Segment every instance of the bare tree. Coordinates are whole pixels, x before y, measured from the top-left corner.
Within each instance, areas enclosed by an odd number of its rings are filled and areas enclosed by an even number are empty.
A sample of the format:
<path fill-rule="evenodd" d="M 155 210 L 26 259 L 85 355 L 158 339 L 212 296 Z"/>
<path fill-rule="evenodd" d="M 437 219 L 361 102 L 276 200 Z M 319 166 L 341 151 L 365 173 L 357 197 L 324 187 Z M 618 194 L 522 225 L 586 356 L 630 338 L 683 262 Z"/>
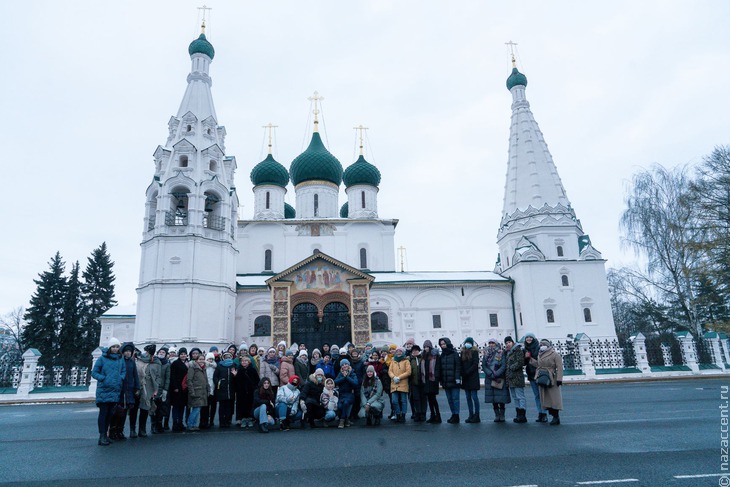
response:
<path fill-rule="evenodd" d="M 21 306 L 15 308 L 0 318 L 0 328 L 16 342 L 21 355 L 26 350 L 22 339 L 22 332 L 26 324 L 24 317 L 25 313 L 25 309 Z"/>

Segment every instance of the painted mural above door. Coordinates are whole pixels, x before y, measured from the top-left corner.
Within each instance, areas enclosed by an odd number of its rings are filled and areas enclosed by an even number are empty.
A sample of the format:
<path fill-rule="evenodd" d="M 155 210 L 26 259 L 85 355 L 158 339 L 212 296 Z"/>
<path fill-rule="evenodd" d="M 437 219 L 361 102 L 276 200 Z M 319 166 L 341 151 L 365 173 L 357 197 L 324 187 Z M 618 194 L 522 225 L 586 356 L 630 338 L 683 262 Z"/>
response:
<path fill-rule="evenodd" d="M 349 293 L 350 290 L 348 280 L 356 277 L 356 276 L 322 260 L 318 260 L 297 270 L 292 277 L 296 290 L 314 292 L 318 294 L 323 294 L 331 292 L 338 291 Z"/>

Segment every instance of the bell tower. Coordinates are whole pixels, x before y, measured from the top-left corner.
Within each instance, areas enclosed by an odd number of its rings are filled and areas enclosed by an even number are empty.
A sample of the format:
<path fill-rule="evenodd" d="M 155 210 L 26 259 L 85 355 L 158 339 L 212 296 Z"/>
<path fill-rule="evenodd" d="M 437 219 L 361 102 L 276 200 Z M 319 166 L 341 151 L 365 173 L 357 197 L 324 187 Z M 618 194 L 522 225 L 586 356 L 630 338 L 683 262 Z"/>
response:
<path fill-rule="evenodd" d="M 135 332 L 136 343 L 217 344 L 232 336 L 236 293 L 235 272 L 235 247 L 238 200 L 234 183 L 236 159 L 225 154 L 225 128 L 218 123 L 211 93 L 212 81 L 208 71 L 216 52 L 205 34 L 205 19 L 199 36 L 188 48 L 192 66 L 187 78 L 187 87 L 178 111 L 168 122 L 169 135 L 166 142 L 154 151 L 154 176 L 146 192 L 146 198 Z"/>

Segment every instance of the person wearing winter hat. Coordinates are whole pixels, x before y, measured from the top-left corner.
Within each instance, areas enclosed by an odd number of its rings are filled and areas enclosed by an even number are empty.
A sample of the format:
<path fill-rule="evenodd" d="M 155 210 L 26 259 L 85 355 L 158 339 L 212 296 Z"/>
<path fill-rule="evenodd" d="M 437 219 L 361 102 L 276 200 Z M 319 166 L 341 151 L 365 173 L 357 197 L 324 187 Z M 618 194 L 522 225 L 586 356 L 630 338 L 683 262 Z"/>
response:
<path fill-rule="evenodd" d="M 308 379 L 302 387 L 300 395 L 300 409 L 303 413 L 303 420 L 309 422 L 311 428 L 319 427 L 316 422 L 322 419 L 325 415 L 325 410 L 320 402 L 321 395 L 324 389 L 325 374 L 323 370 L 318 368 L 310 375 Z"/>
<path fill-rule="evenodd" d="M 265 377 L 269 379 L 272 388 L 275 392 L 279 384 L 279 379 L 280 361 L 275 348 L 270 347 L 260 362 L 259 375 L 263 379 Z"/>
<path fill-rule="evenodd" d="M 448 337 L 442 337 L 438 343 L 441 350 L 439 380 L 445 391 L 451 412 L 451 416 L 447 422 L 451 424 L 456 424 L 460 423 L 460 397 L 461 375 L 461 361 L 459 356 L 451 341 Z"/>
<path fill-rule="evenodd" d="M 330 361 L 334 371 L 333 380 L 339 374 L 340 368 L 340 363 L 341 357 L 340 352 L 340 348 L 337 344 L 333 344 L 330 349 Z"/>
<path fill-rule="evenodd" d="M 324 389 L 320 397 L 320 403 L 323 409 L 326 411 L 324 417 L 325 424 L 329 426 L 330 423 L 338 418 L 337 414 L 338 410 L 339 394 L 335 386 L 334 380 L 330 378 L 326 378 L 324 384 Z M 340 419 L 340 428 L 344 428 L 344 422 Z"/>
<path fill-rule="evenodd" d="M 194 347 L 190 350 L 189 355 L 189 361 L 188 366 L 192 365 L 192 363 L 196 362 L 199 356 L 203 354 L 201 349 L 197 347 Z"/>
<path fill-rule="evenodd" d="M 172 412 L 172 419 L 173 423 L 172 432 L 180 432 L 184 431 L 185 427 L 183 423 L 183 419 L 188 398 L 186 377 L 188 372 L 187 361 L 187 349 L 181 346 L 178 350 L 178 359 L 171 363 L 170 374 L 170 400 Z"/>
<path fill-rule="evenodd" d="M 302 420 L 302 414 L 299 408 L 299 400 L 300 392 L 298 388 L 300 380 L 298 375 L 292 375 L 289 379 L 288 384 L 279 387 L 276 398 L 276 406 L 277 417 L 280 422 L 280 429 L 283 431 L 288 431 L 292 421 L 298 421 Z"/>
<path fill-rule="evenodd" d="M 230 345 L 226 348 L 226 352 L 230 353 L 232 358 L 236 356 L 237 350 L 236 346 L 233 344 L 228 344 Z"/>
<path fill-rule="evenodd" d="M 357 377 L 353 371 L 349 359 L 343 358 L 340 362 L 340 371 L 334 381 L 335 385 L 338 387 L 339 399 L 338 409 L 340 420 L 339 428 L 349 427 L 351 424 L 350 417 L 354 403 L 355 394 L 358 390 L 359 383 Z"/>
<path fill-rule="evenodd" d="M 206 406 L 201 407 L 200 429 L 209 429 L 213 426 L 217 410 L 217 399 L 215 394 L 214 381 L 214 376 L 217 365 L 216 356 L 213 351 L 209 351 L 205 356 L 205 369 L 208 386 Z"/>
<path fill-rule="evenodd" d="M 536 367 L 536 375 L 540 375 L 542 371 L 546 371 L 550 379 L 551 387 L 540 387 L 540 398 L 542 407 L 544 407 L 552 417 L 549 425 L 560 425 L 559 411 L 563 409 L 561 389 L 563 378 L 563 362 L 560 354 L 554 350 L 552 343 L 546 339 L 541 339 L 538 359 L 530 358 L 530 364 Z"/>
<path fill-rule="evenodd" d="M 536 367 L 530 363 L 530 359 L 538 357 L 540 345 L 534 333 L 528 332 L 523 337 L 523 347 L 525 351 L 525 360 L 526 372 L 533 394 L 538 416 L 535 422 L 547 422 L 547 410 L 543 409 L 540 400 L 540 388 L 536 382 Z"/>
<path fill-rule="evenodd" d="M 269 433 L 269 427 L 275 423 L 275 405 L 276 396 L 273 391 L 270 380 L 266 377 L 262 377 L 257 388 L 254 392 L 253 401 L 253 407 L 252 414 L 259 424 L 259 431 L 262 433 Z"/>
<path fill-rule="evenodd" d="M 331 352 L 330 348 L 330 344 L 325 342 L 322 346 L 321 349 L 321 355 L 323 356 L 326 354 Z"/>
<path fill-rule="evenodd" d="M 257 374 L 260 369 L 260 358 L 258 354 L 259 349 L 257 345 L 254 343 L 249 346 L 249 356 L 250 356 L 252 360 L 252 365 L 256 368 Z"/>
<path fill-rule="evenodd" d="M 295 374 L 294 361 L 294 352 L 290 349 L 285 351 L 285 355 L 281 358 L 280 362 L 279 377 L 279 384 L 282 386 L 288 384 L 290 377 Z"/>
<path fill-rule="evenodd" d="M 317 364 L 317 368 L 324 370 L 325 377 L 335 379 L 335 373 L 333 364 L 331 360 L 331 356 L 328 354 L 324 354 L 322 360 Z"/>
<path fill-rule="evenodd" d="M 95 363 L 92 370 L 92 377 L 98 381 L 96 392 L 96 404 L 99 410 L 98 419 L 98 428 L 99 434 L 98 445 L 107 446 L 111 443 L 108 434 L 112 415 L 122 393 L 122 386 L 126 373 L 126 367 L 119 352 L 121 347 L 120 341 L 113 337 L 108 340 L 106 348 L 102 348 L 102 354 Z"/>
<path fill-rule="evenodd" d="M 144 347 L 144 351 L 136 358 L 136 365 L 140 383 L 140 393 L 138 402 L 139 410 L 139 421 L 138 436 L 143 438 L 147 436 L 147 420 L 150 414 L 154 414 L 156 410 L 154 401 L 159 392 L 161 361 L 155 356 L 156 348 L 156 344 L 149 344 Z"/>
<path fill-rule="evenodd" d="M 169 348 L 168 353 L 168 359 L 171 363 L 177 360 L 178 353 L 178 349 L 174 346 L 173 346 Z"/>
<path fill-rule="evenodd" d="M 509 388 L 510 396 L 516 407 L 516 416 L 512 421 L 516 423 L 527 423 L 526 412 L 526 403 L 524 390 L 525 386 L 524 373 L 525 353 L 521 344 L 515 344 L 511 336 L 507 336 L 504 340 L 505 347 L 507 355 L 506 359 L 505 386 Z"/>
<path fill-rule="evenodd" d="M 160 376 L 159 391 L 155 401 L 156 410 L 153 418 L 152 433 L 157 434 L 164 433 L 163 421 L 167 421 L 169 417 L 169 411 L 168 394 L 170 382 L 170 363 L 167 357 L 169 348 L 163 345 L 157 352 L 157 357 L 160 361 Z"/>
<path fill-rule="evenodd" d="M 406 357 L 410 357 L 411 350 L 413 346 L 415 343 L 415 339 L 411 337 L 409 338 L 408 338 L 403 346 L 405 350 L 405 353 Z"/>
<path fill-rule="evenodd" d="M 286 351 L 287 347 L 286 342 L 282 340 L 278 343 L 276 348 L 277 354 L 279 358 L 283 357 Z"/>
<path fill-rule="evenodd" d="M 310 374 L 314 373 L 315 369 L 316 370 L 320 360 L 322 359 L 322 355 L 320 349 L 316 348 L 312 351 L 311 358 L 309 359 L 310 365 L 309 364 L 310 370 Z"/>
<path fill-rule="evenodd" d="M 209 387 L 206 370 L 206 359 L 202 354 L 198 354 L 198 360 L 190 363 L 187 379 L 188 387 L 188 406 L 191 410 L 187 425 L 189 431 L 199 431 L 201 408 L 207 405 L 207 400 Z"/>
<path fill-rule="evenodd" d="M 472 337 L 467 337 L 462 345 L 461 356 L 462 389 L 464 389 L 470 416 L 466 419 L 465 423 L 480 423 L 480 408 L 478 396 L 478 392 L 480 388 L 479 367 L 479 352 Z"/>
<path fill-rule="evenodd" d="M 384 406 L 383 399 L 383 388 L 382 383 L 378 377 L 374 365 L 368 365 L 365 374 L 360 390 L 360 400 L 362 405 L 359 411 L 358 417 L 366 418 L 366 426 L 375 425 L 379 425 L 382 415 Z"/>
<path fill-rule="evenodd" d="M 253 422 L 252 414 L 253 404 L 253 395 L 258 385 L 260 378 L 258 373 L 249 355 L 244 355 L 241 359 L 237 372 L 235 380 L 236 392 L 236 414 L 237 424 L 240 420 L 241 427 L 246 428 L 253 428 Z"/>
<path fill-rule="evenodd" d="M 123 414 L 118 409 L 116 415 L 112 418 L 109 429 L 109 438 L 112 440 L 125 440 L 126 438 L 123 433 L 127 416 L 129 416 L 130 430 L 130 437 L 136 438 L 136 425 L 138 410 L 138 400 L 140 385 L 137 369 L 133 355 L 135 348 L 133 342 L 125 342 L 121 347 L 121 360 L 126 368 L 125 378 L 122 384 L 122 393 L 119 399 L 120 404 L 125 410 Z"/>
<path fill-rule="evenodd" d="M 360 350 L 356 348 L 350 348 L 348 355 L 348 359 L 353 372 L 357 379 L 358 385 L 354 393 L 355 397 L 350 419 L 354 421 L 354 420 L 358 419 L 358 415 L 361 408 L 361 404 L 360 389 L 364 379 L 366 366 L 365 365 L 365 361 L 361 355 Z"/>
<path fill-rule="evenodd" d="M 439 393 L 440 359 L 437 349 L 434 349 L 430 340 L 425 340 L 423 346 L 423 360 L 420 365 L 420 378 L 424 385 L 424 391 L 429 405 L 430 415 L 428 423 L 437 424 L 442 422 L 440 412 L 439 405 L 436 397 Z"/>
<path fill-rule="evenodd" d="M 396 422 L 401 423 L 405 423 L 405 418 L 408 407 L 407 398 L 409 390 L 409 378 L 412 372 L 410 361 L 405 355 L 405 347 L 397 347 L 392 361 L 388 369 L 388 373 L 391 379 L 391 389 L 392 407 L 396 417 Z"/>
<path fill-rule="evenodd" d="M 234 407 L 235 393 L 235 386 L 234 381 L 237 373 L 237 369 L 233 362 L 233 354 L 228 350 L 223 353 L 223 359 L 218 363 L 213 377 L 216 396 L 219 406 L 219 425 L 222 429 L 231 427 Z"/>
<path fill-rule="evenodd" d="M 495 415 L 494 422 L 505 422 L 505 405 L 511 402 L 508 388 L 504 386 L 504 382 L 506 367 L 506 357 L 495 338 L 489 338 L 482 362 L 482 369 L 485 375 L 485 403 L 492 403 Z"/>
<path fill-rule="evenodd" d="M 413 420 L 416 422 L 424 422 L 426 419 L 426 400 L 424 383 L 420 373 L 421 366 L 423 359 L 421 352 L 421 347 L 413 343 L 409 360 L 411 367 L 411 374 L 409 378 L 409 391 L 408 396 L 413 414 Z"/>
<path fill-rule="evenodd" d="M 300 350 L 294 361 L 295 374 L 300 377 L 300 384 L 301 386 L 301 381 L 305 380 L 310 374 L 309 369 L 309 359 L 308 354 L 306 350 Z"/>

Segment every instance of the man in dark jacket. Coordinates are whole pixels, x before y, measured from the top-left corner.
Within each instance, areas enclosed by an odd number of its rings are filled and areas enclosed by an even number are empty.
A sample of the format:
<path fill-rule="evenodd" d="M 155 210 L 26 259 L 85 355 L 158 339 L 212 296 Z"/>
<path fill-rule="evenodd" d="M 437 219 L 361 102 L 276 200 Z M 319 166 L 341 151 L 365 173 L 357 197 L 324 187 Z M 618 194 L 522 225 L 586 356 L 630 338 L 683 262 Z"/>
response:
<path fill-rule="evenodd" d="M 324 388 L 325 375 L 323 370 L 319 368 L 311 375 L 302 388 L 300 394 L 300 407 L 305 413 L 303 420 L 306 419 L 312 428 L 318 427 L 314 420 L 321 420 L 324 416 L 326 412 L 320 402 L 320 398 Z"/>
<path fill-rule="evenodd" d="M 530 363 L 530 359 L 533 358 L 537 359 L 539 352 L 539 342 L 534 333 L 528 333 L 523 336 L 525 355 L 525 363 L 527 376 L 532 389 L 538 414 L 537 422 L 547 422 L 547 410 L 543 409 L 541 404 L 539 387 L 535 381 L 536 367 Z"/>
<path fill-rule="evenodd" d="M 526 403 L 524 390 L 525 386 L 524 377 L 524 371 L 525 353 L 521 344 L 515 344 L 511 336 L 504 338 L 505 347 L 507 352 L 505 377 L 506 379 L 506 384 L 509 388 L 510 395 L 516 406 L 516 416 L 512 421 L 516 423 L 526 423 Z"/>
<path fill-rule="evenodd" d="M 134 420 L 136 423 L 136 398 L 139 393 L 140 388 L 140 384 L 136 367 L 135 361 L 132 357 L 134 350 L 134 346 L 132 342 L 127 342 L 122 345 L 121 351 L 126 372 L 122 385 L 122 393 L 119 401 L 121 405 L 127 409 L 127 412 L 130 416 L 130 437 L 136 437 L 136 432 L 132 424 L 132 420 L 131 416 L 134 410 Z M 126 418 L 126 414 L 114 417 L 110 425 L 109 434 L 109 438 L 113 440 L 126 440 L 123 432 Z"/>
<path fill-rule="evenodd" d="M 461 360 L 453 345 L 448 337 L 444 337 L 439 340 L 439 346 L 442 350 L 440 367 L 440 381 L 446 393 L 447 398 L 452 415 L 447 422 L 453 424 L 458 424 L 460 421 L 460 396 L 461 374 Z"/>
<path fill-rule="evenodd" d="M 187 375 L 188 371 L 187 360 L 187 348 L 181 347 L 178 351 L 178 358 L 171 364 L 170 371 L 170 401 L 172 410 L 173 426 L 172 428 L 173 432 L 180 432 L 184 431 L 183 418 L 188 397 L 187 384 Z"/>

